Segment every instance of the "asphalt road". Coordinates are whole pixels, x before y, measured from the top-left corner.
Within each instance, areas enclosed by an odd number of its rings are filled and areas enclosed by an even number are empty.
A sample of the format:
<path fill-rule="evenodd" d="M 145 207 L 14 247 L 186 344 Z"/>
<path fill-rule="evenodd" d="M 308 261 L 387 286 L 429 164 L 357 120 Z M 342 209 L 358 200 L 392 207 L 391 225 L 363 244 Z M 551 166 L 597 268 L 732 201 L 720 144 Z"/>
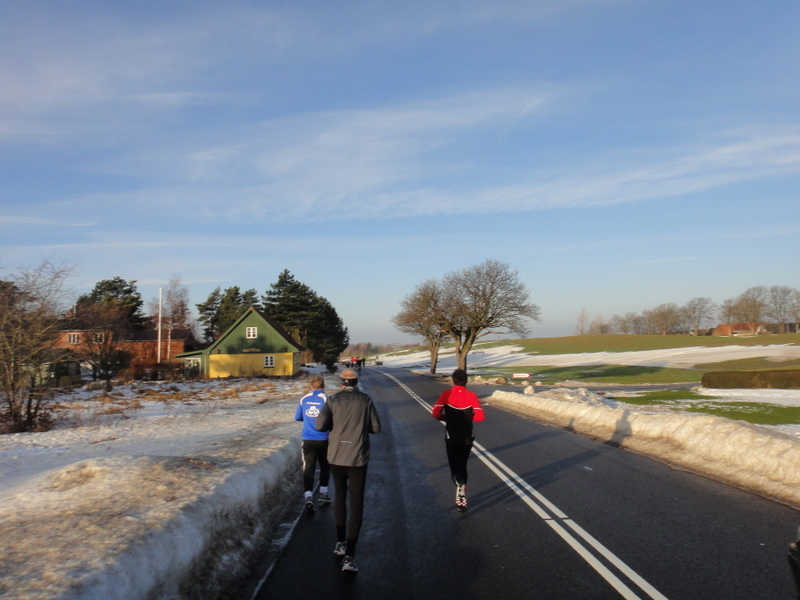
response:
<path fill-rule="evenodd" d="M 332 507 L 322 507 L 313 516 L 301 515 L 286 546 L 259 587 L 256 599 L 302 599 L 319 598 L 455 600 L 668 598 L 672 600 L 774 600 L 798 597 L 787 560 L 787 550 L 800 522 L 799 511 L 605 444 L 486 405 L 487 421 L 476 424 L 477 452 L 470 458 L 469 510 L 457 513 L 444 450 L 444 427 L 428 413 L 445 384 L 393 369 L 365 369 L 360 380 L 377 405 L 385 431 L 373 437 L 367 487 L 366 513 L 357 555 L 358 574 L 343 573 L 333 551 L 335 540 Z M 480 397 L 489 396 L 491 388 L 474 387 Z"/>

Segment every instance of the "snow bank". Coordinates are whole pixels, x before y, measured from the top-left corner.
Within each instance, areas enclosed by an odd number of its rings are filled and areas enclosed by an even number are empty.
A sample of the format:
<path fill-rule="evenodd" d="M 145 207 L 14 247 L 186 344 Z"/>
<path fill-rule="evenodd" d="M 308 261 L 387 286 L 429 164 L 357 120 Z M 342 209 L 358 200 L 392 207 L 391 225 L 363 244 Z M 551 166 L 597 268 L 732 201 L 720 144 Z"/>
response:
<path fill-rule="evenodd" d="M 268 540 L 292 501 L 300 497 L 300 424 L 293 421 L 296 394 L 301 390 L 296 383 L 293 389 L 278 392 L 278 400 L 265 401 L 263 388 L 256 395 L 238 394 L 235 400 L 223 400 L 228 391 L 211 386 L 215 405 L 213 409 L 196 400 L 178 406 L 162 407 L 159 415 L 149 413 L 157 403 L 146 403 L 127 418 L 93 425 L 34 434 L 0 436 L 0 596 L 23 600 L 106 600 L 140 598 L 178 599 L 216 597 L 234 578 L 247 572 L 249 558 Z"/>
<path fill-rule="evenodd" d="M 619 406 L 585 389 L 574 390 L 558 389 L 532 395 L 495 391 L 488 401 L 526 414 L 540 420 L 609 442 L 642 454 L 800 508 L 800 440 L 771 429 L 719 417 L 662 413 L 654 414 Z"/>

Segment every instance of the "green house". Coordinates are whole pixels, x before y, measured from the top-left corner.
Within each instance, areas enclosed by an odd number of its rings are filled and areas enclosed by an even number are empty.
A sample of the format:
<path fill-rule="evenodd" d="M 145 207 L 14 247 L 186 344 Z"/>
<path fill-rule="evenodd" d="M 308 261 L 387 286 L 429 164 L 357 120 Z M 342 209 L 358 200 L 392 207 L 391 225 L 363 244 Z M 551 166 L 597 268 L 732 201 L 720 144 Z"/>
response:
<path fill-rule="evenodd" d="M 213 343 L 207 349 L 179 354 L 175 357 L 183 361 L 185 373 L 203 378 L 270 376 L 282 377 L 293 376 L 299 371 L 301 363 L 301 354 L 304 349 L 275 321 L 251 307 L 247 310 Z"/>

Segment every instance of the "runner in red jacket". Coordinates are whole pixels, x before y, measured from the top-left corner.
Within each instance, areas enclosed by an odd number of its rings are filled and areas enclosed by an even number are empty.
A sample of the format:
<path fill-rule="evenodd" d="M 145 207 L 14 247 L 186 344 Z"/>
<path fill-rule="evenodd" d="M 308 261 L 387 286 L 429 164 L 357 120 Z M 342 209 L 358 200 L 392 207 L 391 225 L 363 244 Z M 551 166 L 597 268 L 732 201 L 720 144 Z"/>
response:
<path fill-rule="evenodd" d="M 459 511 L 465 511 L 467 507 L 466 488 L 468 478 L 467 463 L 474 441 L 473 422 L 479 422 L 484 420 L 485 414 L 476 394 L 466 389 L 467 375 L 463 369 L 457 369 L 452 373 L 453 387 L 442 393 L 433 408 L 432 413 L 433 417 L 444 422 L 446 427 L 446 451 L 452 478 L 456 485 L 456 504 Z"/>

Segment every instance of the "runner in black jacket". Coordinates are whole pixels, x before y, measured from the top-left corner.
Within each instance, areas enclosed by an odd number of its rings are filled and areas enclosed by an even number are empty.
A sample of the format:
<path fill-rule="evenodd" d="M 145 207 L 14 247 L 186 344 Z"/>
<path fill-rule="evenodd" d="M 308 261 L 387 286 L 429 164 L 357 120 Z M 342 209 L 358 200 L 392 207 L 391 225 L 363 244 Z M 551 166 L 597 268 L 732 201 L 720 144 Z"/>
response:
<path fill-rule="evenodd" d="M 342 570 L 356 572 L 358 568 L 354 560 L 357 543 L 363 518 L 364 495 L 370 448 L 369 433 L 380 433 L 381 425 L 376 409 L 370 397 L 357 389 L 357 374 L 349 368 L 341 374 L 342 389 L 327 400 L 316 420 L 316 429 L 329 432 L 328 458 L 335 487 L 334 513 L 338 540 L 333 553 L 343 557 Z M 349 509 L 350 513 L 348 521 L 348 492 L 350 496 Z"/>

